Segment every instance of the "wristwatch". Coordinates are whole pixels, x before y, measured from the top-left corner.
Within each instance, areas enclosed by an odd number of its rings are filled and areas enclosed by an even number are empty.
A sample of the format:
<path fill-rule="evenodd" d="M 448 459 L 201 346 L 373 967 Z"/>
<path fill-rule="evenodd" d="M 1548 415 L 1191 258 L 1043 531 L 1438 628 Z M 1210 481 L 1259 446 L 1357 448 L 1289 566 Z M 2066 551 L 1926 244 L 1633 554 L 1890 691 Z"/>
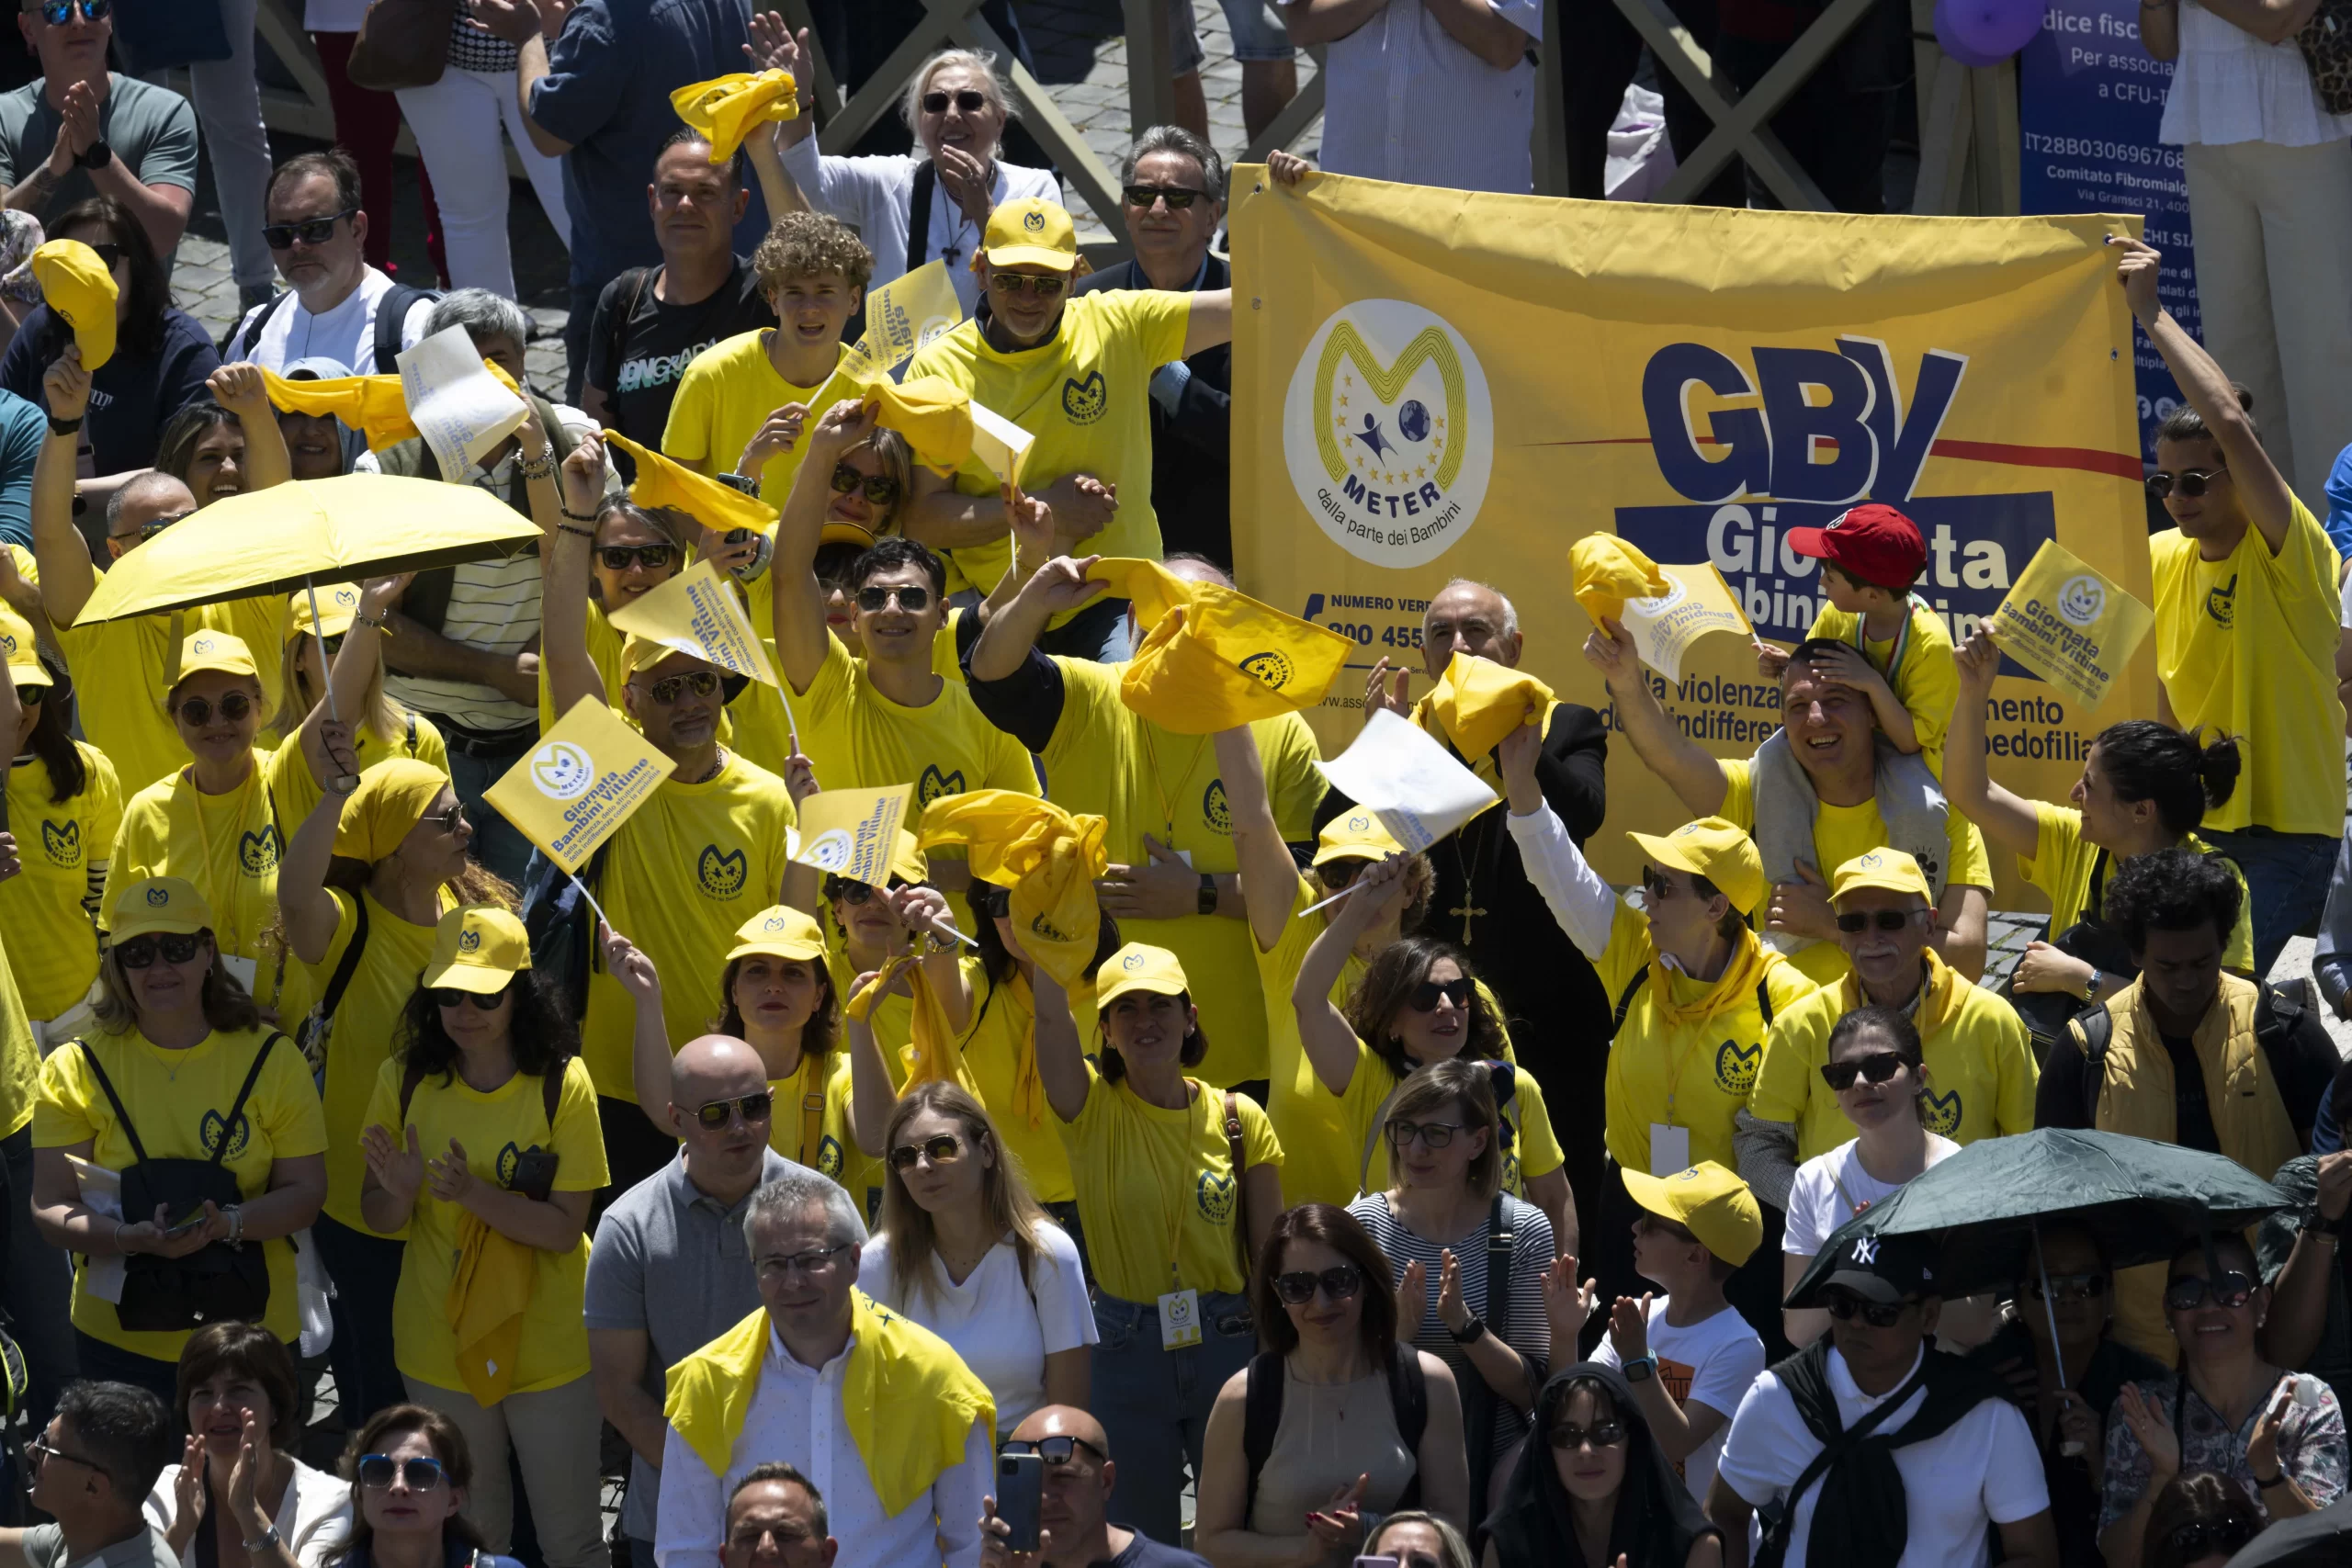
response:
<path fill-rule="evenodd" d="M 1481 1316 L 1474 1314 L 1463 1328 L 1450 1330 L 1456 1344 L 1466 1346 L 1476 1342 L 1487 1334 L 1487 1326 Z"/>
<path fill-rule="evenodd" d="M 2347 1215 L 2332 1220 L 2325 1218 L 2315 1205 L 2300 1221 L 2298 1227 L 2300 1232 L 2321 1235 L 2333 1239 L 2340 1238 L 2347 1218 L 2352 1218 L 2352 1212 L 2347 1212 Z"/>
<path fill-rule="evenodd" d="M 1641 1357 L 1623 1363 L 1620 1370 L 1628 1384 L 1650 1380 L 1657 1374 L 1657 1359 L 1655 1354 L 1646 1354 Z"/>
<path fill-rule="evenodd" d="M 53 434 L 62 436 L 74 434 L 80 431 L 86 416 L 77 416 L 68 421 L 51 415 L 48 419 L 49 428 Z"/>
<path fill-rule="evenodd" d="M 2086 985 L 2084 995 L 2086 1002 L 2096 1002 L 2098 998 L 2098 993 L 2105 981 L 2103 972 L 2094 968 Z"/>
<path fill-rule="evenodd" d="M 282 1537 L 277 1526 L 273 1523 L 258 1537 L 243 1541 L 243 1548 L 249 1556 L 254 1553 L 279 1547 L 282 1543 Z"/>
<path fill-rule="evenodd" d="M 1218 898 L 1217 886 L 1214 874 L 1202 873 L 1196 911 L 1202 916 L 1213 916 L 1216 913 Z"/>
<path fill-rule="evenodd" d="M 94 141 L 74 161 L 81 169 L 93 171 L 105 167 L 113 160 L 113 150 L 102 138 Z"/>

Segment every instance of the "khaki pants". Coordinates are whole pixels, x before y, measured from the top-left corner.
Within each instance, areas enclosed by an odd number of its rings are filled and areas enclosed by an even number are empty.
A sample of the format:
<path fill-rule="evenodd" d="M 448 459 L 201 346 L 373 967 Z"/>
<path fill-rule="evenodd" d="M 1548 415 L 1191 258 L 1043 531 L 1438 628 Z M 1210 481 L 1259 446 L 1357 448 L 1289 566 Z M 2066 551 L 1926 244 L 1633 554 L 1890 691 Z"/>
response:
<path fill-rule="evenodd" d="M 465 1433 L 474 1474 L 465 1512 L 484 1536 L 489 1551 L 505 1554 L 511 1544 L 513 1501 L 508 1462 L 510 1441 L 518 1458 L 542 1554 L 549 1568 L 604 1568 L 609 1560 L 602 1537 L 598 1443 L 602 1417 L 590 1375 L 538 1393 L 511 1394 L 495 1406 L 483 1407 L 464 1391 L 446 1389 L 403 1377 L 411 1400 L 445 1414 Z"/>

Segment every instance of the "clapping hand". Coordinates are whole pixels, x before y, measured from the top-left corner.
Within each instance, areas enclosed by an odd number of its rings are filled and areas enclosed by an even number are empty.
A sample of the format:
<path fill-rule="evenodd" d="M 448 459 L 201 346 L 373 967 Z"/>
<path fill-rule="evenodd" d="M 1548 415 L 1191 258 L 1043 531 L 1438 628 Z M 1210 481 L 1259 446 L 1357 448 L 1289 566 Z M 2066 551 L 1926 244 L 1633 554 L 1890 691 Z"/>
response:
<path fill-rule="evenodd" d="M 1365 1530 L 1361 1507 L 1368 1484 L 1368 1475 L 1362 1474 L 1351 1484 L 1336 1489 L 1326 1507 L 1306 1514 L 1307 1530 L 1329 1554 L 1351 1551 L 1362 1540 Z"/>
<path fill-rule="evenodd" d="M 1543 1297 L 1555 1347 L 1576 1347 L 1585 1325 L 1599 1306 L 1597 1280 L 1589 1279 L 1577 1283 L 1577 1258 L 1570 1253 L 1556 1258 L 1542 1278 Z"/>
<path fill-rule="evenodd" d="M 466 1150 L 455 1137 L 448 1140 L 447 1152 L 430 1160 L 425 1167 L 425 1179 L 432 1195 L 440 1201 L 463 1206 L 481 1183 L 471 1170 Z"/>
<path fill-rule="evenodd" d="M 2178 1438 L 2166 1413 L 2154 1405 L 2134 1384 L 2125 1384 L 2114 1404 L 2114 1414 L 2121 1418 L 2151 1461 L 2148 1491 L 2154 1491 L 2179 1472 L 2182 1456 Z M 2252 1461 L 2253 1447 L 2250 1442 L 2248 1460 Z M 2261 1432 L 2258 1427 L 2255 1440 L 2260 1441 Z"/>
<path fill-rule="evenodd" d="M 1622 1362 L 1642 1359 L 1648 1354 L 1647 1320 L 1653 1296 L 1645 1292 L 1640 1299 L 1619 1296 L 1611 1307 L 1608 1337 Z"/>
<path fill-rule="evenodd" d="M 1419 1258 L 1408 1262 L 1402 1271 L 1396 1290 L 1397 1308 L 1397 1330 L 1396 1337 L 1400 1344 L 1416 1339 L 1429 1310 L 1426 1266 Z"/>
<path fill-rule="evenodd" d="M 361 1133 L 362 1155 L 370 1173 L 386 1194 L 403 1205 L 412 1204 L 423 1186 L 425 1168 L 418 1130 L 413 1123 L 405 1129 L 405 1147 L 395 1143 L 392 1134 L 381 1125 L 371 1124 Z"/>

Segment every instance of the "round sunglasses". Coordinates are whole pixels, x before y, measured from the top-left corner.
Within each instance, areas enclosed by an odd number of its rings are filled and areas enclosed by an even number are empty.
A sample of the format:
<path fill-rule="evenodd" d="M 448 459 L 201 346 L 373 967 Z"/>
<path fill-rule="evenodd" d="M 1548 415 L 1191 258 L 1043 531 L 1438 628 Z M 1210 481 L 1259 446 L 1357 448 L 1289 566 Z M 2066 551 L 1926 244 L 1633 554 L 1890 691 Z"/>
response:
<path fill-rule="evenodd" d="M 2211 480 L 2228 472 L 2225 465 L 2208 469 L 2184 469 L 2177 472 L 2159 469 L 2148 475 L 2144 481 L 2146 492 L 2160 502 L 2176 492 L 2185 497 L 2197 498 L 2206 494 Z"/>
<path fill-rule="evenodd" d="M 836 493 L 846 494 L 862 489 L 865 499 L 875 506 L 888 507 L 896 501 L 899 491 L 898 479 L 887 473 L 865 474 L 846 459 L 837 462 L 831 477 L 831 487 Z"/>
<path fill-rule="evenodd" d="M 216 711 L 224 721 L 233 725 L 243 722 L 254 710 L 254 705 L 247 694 L 232 691 L 220 698 L 217 705 L 201 697 L 190 697 L 178 704 L 175 711 L 183 723 L 192 728 L 200 728 L 209 724 Z"/>

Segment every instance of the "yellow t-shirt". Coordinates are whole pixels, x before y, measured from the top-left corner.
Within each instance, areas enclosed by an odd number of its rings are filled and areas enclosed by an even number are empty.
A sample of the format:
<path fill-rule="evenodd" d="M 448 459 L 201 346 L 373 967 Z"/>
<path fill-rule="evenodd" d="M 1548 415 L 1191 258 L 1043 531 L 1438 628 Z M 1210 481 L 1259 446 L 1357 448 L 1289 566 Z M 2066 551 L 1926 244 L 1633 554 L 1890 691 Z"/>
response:
<path fill-rule="evenodd" d="M 415 1088 L 403 1120 L 399 1110 L 403 1066 L 396 1057 L 381 1064 L 366 1114 L 366 1125 L 382 1127 L 401 1145 L 413 1126 L 428 1158 L 446 1156 L 452 1139 L 465 1150 L 468 1168 L 477 1179 L 504 1188 L 511 1186 L 518 1155 L 546 1148 L 557 1156 L 553 1191 L 593 1192 L 609 1181 L 594 1087 L 578 1059 L 568 1060 L 552 1128 L 547 1115 L 541 1077 L 516 1073 L 494 1090 L 478 1092 L 455 1073 L 427 1075 Z M 393 1308 L 395 1361 L 402 1374 L 444 1390 L 464 1390 L 446 1303 L 457 1266 L 463 1207 L 435 1197 L 428 1185 L 416 1195 Z M 560 1253 L 533 1248 L 536 1268 L 511 1392 L 532 1393 L 571 1382 L 589 1372 L 587 1336 L 582 1315 L 589 1240 L 584 1234 L 571 1248 Z"/>
<path fill-rule="evenodd" d="M 1927 1129 L 1964 1145 L 1982 1138 L 2032 1130 L 2038 1072 L 2025 1024 L 2005 1000 L 1969 983 L 1928 951 L 1930 975 L 1913 1021 L 1920 1032 L 1929 1087 L 1923 1117 Z M 1856 1136 L 1853 1125 L 1819 1076 L 1837 1020 L 1867 1001 L 1851 975 L 1801 999 L 1771 1025 L 1749 1109 L 1759 1120 L 1797 1123 L 1800 1163 L 1834 1148 Z"/>
<path fill-rule="evenodd" d="M 149 1159 L 209 1159 L 220 1144 L 223 1124 L 268 1030 L 212 1033 L 187 1050 L 163 1050 L 137 1034 L 85 1036 L 130 1115 Z M 303 1055 L 289 1038 L 277 1039 L 233 1129 L 223 1163 L 246 1201 L 267 1191 L 275 1161 L 322 1154 L 326 1143 L 319 1099 Z M 119 1173 L 136 1161 L 130 1139 L 78 1043 L 55 1050 L 42 1066 L 33 1124 L 36 1148 L 63 1148 L 91 1142 L 93 1163 Z M 74 1326 L 110 1346 L 152 1359 L 176 1362 L 188 1333 L 122 1330 L 114 1304 L 89 1293 L 87 1258 L 76 1258 L 72 1313 Z M 268 1262 L 269 1294 L 263 1325 L 290 1345 L 300 1330 L 293 1246 L 289 1237 L 262 1241 Z"/>
<path fill-rule="evenodd" d="M 801 743 L 825 789 L 876 788 L 903 784 L 914 786 L 909 818 L 943 797 L 989 787 L 1035 795 L 1040 793 L 1035 769 L 1019 742 L 987 721 L 960 683 L 944 681 L 937 697 L 922 707 L 907 707 L 882 694 L 872 683 L 864 662 L 852 658 L 839 637 L 827 634 L 825 660 L 805 692 L 795 692 L 794 707 L 799 718 Z"/>
<path fill-rule="evenodd" d="M 33 1121 L 41 1062 L 17 989 L 11 963 L 0 963 L 0 1137 L 11 1136 Z M 0 922 L 0 930 L 6 930 L 6 922 Z"/>
<path fill-rule="evenodd" d="M 1230 815 L 1211 736 L 1174 735 L 1137 716 L 1119 697 L 1124 666 L 1057 657 L 1064 689 L 1060 717 L 1041 758 L 1050 799 L 1070 811 L 1106 818 L 1106 849 L 1114 864 L 1146 864 L 1145 834 L 1188 857 L 1196 874 L 1233 874 L 1238 868 Z M 1267 1077 L 1267 999 L 1260 992 L 1250 930 L 1247 919 L 1193 915 L 1169 920 L 1122 919 L 1122 937 L 1174 952 L 1188 976 L 1217 977 L 1193 994 L 1210 1051 L 1193 1070 L 1204 1081 L 1222 1087 Z M 1300 714 L 1288 714 L 1251 725 L 1279 831 L 1286 841 L 1312 840 L 1314 812 L 1325 791 L 1315 738 Z M 1099 1045 L 1098 1022 L 1091 1012 L 1080 1021 L 1088 1050 Z"/>
<path fill-rule="evenodd" d="M 2203 561 L 2198 543 L 2169 528 L 2150 537 L 2158 673 L 2180 726 L 2190 731 L 2209 726 L 2244 739 L 2248 764 L 2230 799 L 2206 817 L 2205 827 L 2220 832 L 2259 824 L 2278 832 L 2340 837 L 2345 818 L 2344 715 L 2333 663 L 2341 636 L 2337 553 L 2312 513 L 2297 499 L 2284 545 L 2275 557 L 2251 525 L 2230 556 Z"/>
<path fill-rule="evenodd" d="M 1268 1048 L 1269 1093 L 1268 1114 L 1285 1152 L 1283 1183 L 1285 1204 L 1321 1201 L 1343 1206 L 1356 1196 L 1361 1145 L 1342 1100 L 1329 1093 L 1305 1052 L 1291 993 L 1308 950 L 1328 927 L 1329 908 L 1301 914 L 1324 896 L 1303 875 L 1293 897 L 1291 916 L 1274 949 L 1261 952 L 1250 936 L 1262 999 Z M 1344 1007 L 1363 973 L 1365 963 L 1351 952 L 1329 994 L 1334 1006 Z"/>
<path fill-rule="evenodd" d="M 921 349 L 908 368 L 908 378 L 941 375 L 1035 438 L 1023 467 L 1023 484 L 1034 492 L 1067 475 L 1082 471 L 1118 487 L 1118 510 L 1106 528 L 1077 545 L 1069 554 L 1159 558 L 1164 550 L 1151 497 L 1153 462 L 1148 384 L 1157 367 L 1182 358 L 1193 296 L 1164 290 L 1092 292 L 1070 299 L 1049 342 L 1008 355 L 989 345 L 978 321 L 967 321 Z M 964 575 L 985 593 L 992 590 L 1011 562 L 1010 534 L 987 543 L 950 552 Z M 966 495 L 995 496 L 1001 484 L 978 457 L 971 457 L 956 476 L 956 489 Z"/>
<path fill-rule="evenodd" d="M 661 444 L 664 456 L 708 476 L 734 471 L 749 442 L 777 409 L 798 402 L 809 411 L 803 437 L 790 451 L 771 458 L 759 477 L 761 500 L 781 511 L 807 448 L 806 431 L 834 403 L 859 396 L 862 389 L 837 373 L 815 388 L 795 386 L 776 372 L 766 353 L 767 328 L 725 339 L 696 355 L 680 380 Z"/>
<path fill-rule="evenodd" d="M 885 1179 L 883 1161 L 865 1156 L 854 1139 L 853 1125 L 853 1070 L 846 1047 L 838 1046 L 824 1055 L 818 1074 L 811 1073 L 817 1060 L 805 1054 L 791 1077 L 768 1083 L 774 1097 L 771 1114 L 771 1147 L 786 1157 L 830 1178 L 849 1192 L 869 1222 L 877 1212 Z M 815 1138 L 808 1137 L 808 1111 L 816 1110 Z M 804 1098 L 813 1093 L 822 1103 L 818 1108 L 804 1107 Z"/>
<path fill-rule="evenodd" d="M 187 764 L 188 754 L 164 705 L 169 690 L 164 677 L 186 636 L 206 629 L 233 634 L 244 639 L 254 660 L 261 690 L 266 694 L 279 692 L 287 616 L 285 595 L 230 601 L 185 611 L 56 629 L 58 643 L 74 676 L 77 709 L 85 737 L 114 761 L 124 794 L 132 795 Z"/>
<path fill-rule="evenodd" d="M 361 1190 L 367 1170 L 359 1142 L 380 1070 L 390 1057 L 403 1012 L 431 956 L 437 928 L 414 925 L 365 894 L 368 936 L 337 1010 L 328 1043 L 322 1095 L 327 1137 L 328 1190 L 324 1209 L 329 1217 L 355 1229 L 374 1235 L 361 1213 Z M 334 931 L 322 962 L 307 966 L 314 994 L 322 997 L 356 931 L 356 903 L 351 893 L 330 888 L 336 912 Z M 456 902 L 445 890 L 441 899 L 445 910 Z"/>
<path fill-rule="evenodd" d="M 1556 1140 L 1539 1082 L 1524 1067 L 1512 1066 L 1513 1094 L 1501 1113 L 1508 1131 L 1501 1165 L 1502 1190 L 1524 1200 L 1527 1180 L 1549 1175 L 1565 1165 L 1565 1156 Z M 1359 1040 L 1357 1067 L 1344 1099 L 1350 1106 L 1360 1150 L 1370 1149 L 1362 1189 L 1369 1193 L 1386 1190 L 1392 1183 L 1386 1139 L 1374 1136 L 1383 1105 L 1402 1081 L 1385 1061 Z"/>
<path fill-rule="evenodd" d="M 1056 1120 L 1074 1168 L 1089 1173 L 1076 1197 L 1095 1280 L 1102 1292 L 1125 1301 L 1148 1303 L 1174 1288 L 1238 1293 L 1247 1288 L 1247 1237 L 1241 1231 L 1241 1179 L 1232 1169 L 1220 1091 L 1192 1079 L 1192 1104 L 1180 1111 L 1150 1105 L 1125 1082 L 1106 1083 L 1090 1065 L 1088 1100 L 1074 1122 Z M 1245 1158 L 1250 1168 L 1283 1164 L 1283 1151 L 1264 1111 L 1245 1095 L 1236 1098 Z"/>
<path fill-rule="evenodd" d="M 1886 828 L 1874 799 L 1850 807 L 1819 803 L 1815 823 L 1815 865 L 1826 881 L 1840 863 L 1887 843 Z M 1955 809 L 1947 815 L 1949 862 L 1946 886 L 1976 886 L 1991 892 L 1993 877 L 1988 856 L 1978 829 Z M 1728 788 L 1719 814 L 1738 827 L 1752 831 L 1755 825 L 1751 760 L 1720 761 L 1719 765 Z M 1822 941 L 1806 947 L 1790 961 L 1819 985 L 1829 985 L 1850 971 L 1843 949 L 1834 941 Z"/>
<path fill-rule="evenodd" d="M 1933 609 L 1915 596 L 1911 602 L 1908 627 L 1895 637 L 1877 641 L 1861 636 L 1861 616 L 1834 608 L 1826 600 L 1807 637 L 1835 639 L 1858 649 L 1873 669 L 1885 677 L 1898 703 L 1911 718 L 1921 752 L 1929 766 L 1940 778 L 1946 730 L 1959 688 L 1950 634 Z M 1902 655 L 1900 667 L 1889 670 L 1900 644 Z"/>
<path fill-rule="evenodd" d="M 298 741 L 290 737 L 271 752 L 264 775 L 282 840 L 288 842 L 324 795 Z M 446 775 L 448 771 L 445 739 L 428 717 L 411 713 L 406 722 L 388 736 L 378 731 L 371 721 L 358 731 L 354 751 L 361 772 L 379 762 L 396 758 L 422 761 Z"/>
<path fill-rule="evenodd" d="M 49 770 L 36 761 L 16 767 L 7 774 L 7 821 L 17 840 L 22 874 L 0 885 L 0 925 L 7 931 L 9 964 L 28 1018 L 53 1020 L 84 1000 L 99 967 L 96 928 L 86 908 L 92 869 L 108 863 L 120 827 L 123 807 L 112 762 L 94 746 L 76 742 L 86 777 L 82 791 L 63 803 L 54 801 Z"/>
<path fill-rule="evenodd" d="M 1023 1077 L 1035 1075 L 1035 999 L 1031 985 L 1016 965 L 992 987 L 982 973 L 974 972 L 974 1021 L 961 1045 L 964 1065 L 997 1127 L 1001 1143 L 1021 1168 L 1034 1195 L 1044 1202 L 1067 1202 L 1076 1196 L 1069 1157 L 1041 1083 L 1036 1086 L 1030 1112 L 1022 1111 L 1019 1087 Z M 1089 998 L 1072 997 L 1071 1007 L 1081 1018 L 1093 1013 Z"/>
<path fill-rule="evenodd" d="M 664 1010 L 673 1049 L 708 1031 L 724 1007 L 718 986 L 737 931 L 752 915 L 778 901 L 788 858 L 787 835 L 796 816 L 782 779 L 729 752 L 717 779 L 691 784 L 672 777 L 617 830 L 610 842 L 598 896 L 612 922 L 654 962 L 663 979 Z M 596 959 L 589 983 L 582 1053 L 599 1094 L 635 1102 L 631 1068 L 635 1003 Z"/>
<path fill-rule="evenodd" d="M 2052 940 L 2081 920 L 2092 901 L 2092 874 L 2102 851 L 2083 840 L 2080 811 L 2037 801 L 2038 839 L 2035 856 L 2019 862 L 2020 875 L 2048 895 L 2053 907 L 2049 930 Z M 2241 908 L 2225 950 L 2224 966 L 2250 976 L 2254 964 L 2250 899 L 2243 874 L 2233 861 L 2223 858 L 2241 889 Z M 2194 833 L 2185 837 L 2182 846 L 2209 855 L 2214 852 Z M 2110 856 L 2099 892 L 2124 863 Z"/>
<path fill-rule="evenodd" d="M 253 995 L 259 1006 L 276 1010 L 279 1028 L 292 1034 L 314 998 L 304 966 L 290 957 L 277 935 L 277 877 L 284 842 L 272 814 L 266 778 L 273 756 L 255 750 L 252 773 L 241 788 L 215 797 L 198 792 L 187 769 L 141 789 L 126 805 L 109 866 L 99 919 L 103 930 L 119 892 L 143 878 L 178 876 L 193 884 L 212 908 L 216 944 L 222 954 L 254 960 Z"/>
<path fill-rule="evenodd" d="M 1690 1158 L 1736 1168 L 1732 1142 L 1736 1112 L 1747 1107 L 1762 1060 L 1767 1029 L 1752 987 L 1732 1006 L 1702 1023 L 1671 1024 L 1660 1018 L 1651 981 L 1663 973 L 1676 1006 L 1694 1005 L 1714 986 L 1662 966 L 1644 915 L 1621 899 L 1614 908 L 1609 944 L 1593 964 L 1611 1010 L 1645 965 L 1651 973 L 1634 991 L 1622 1026 L 1609 1050 L 1605 1086 L 1606 1143 L 1622 1168 L 1650 1174 L 1652 1123 L 1684 1127 L 1690 1131 Z M 1775 1021 L 1815 990 L 1815 984 L 1794 964 L 1768 950 L 1763 984 Z"/>

